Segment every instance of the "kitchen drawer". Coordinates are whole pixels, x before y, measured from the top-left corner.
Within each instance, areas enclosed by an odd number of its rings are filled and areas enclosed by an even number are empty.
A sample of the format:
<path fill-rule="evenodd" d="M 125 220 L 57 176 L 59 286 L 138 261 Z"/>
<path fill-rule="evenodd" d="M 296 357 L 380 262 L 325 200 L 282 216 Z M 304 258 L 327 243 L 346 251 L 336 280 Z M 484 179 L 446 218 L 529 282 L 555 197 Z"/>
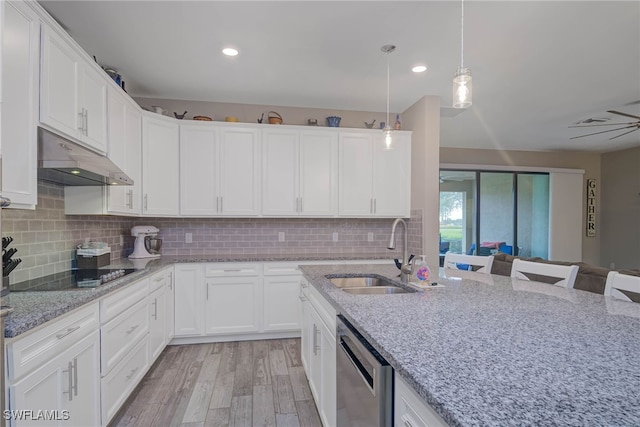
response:
<path fill-rule="evenodd" d="M 149 279 L 147 278 L 121 289 L 101 300 L 100 305 L 100 320 L 101 324 L 104 324 L 140 300 L 148 296 L 149 290 Z"/>
<path fill-rule="evenodd" d="M 301 275 L 298 262 L 287 262 L 283 263 L 279 262 L 264 262 L 264 276 L 273 276 L 296 275 Z"/>
<path fill-rule="evenodd" d="M 205 266 L 205 277 L 227 277 L 250 276 L 258 276 L 262 274 L 261 263 L 207 263 Z"/>
<path fill-rule="evenodd" d="M 9 381 L 13 381 L 57 356 L 92 332 L 98 330 L 99 324 L 99 315 L 98 302 L 83 307 L 64 316 L 46 323 L 41 327 L 23 337 L 18 338 L 7 345 L 8 371 Z"/>
<path fill-rule="evenodd" d="M 133 349 L 107 376 L 102 378 L 101 382 L 102 410 L 102 425 L 106 426 L 123 404 L 145 374 L 149 367 L 149 360 L 148 355 L 149 351 L 148 335 L 138 341 Z"/>
<path fill-rule="evenodd" d="M 166 273 L 167 269 L 163 269 L 162 271 L 156 273 L 149 278 L 149 294 L 150 294 L 166 285 L 167 283 L 167 279 L 168 275 Z"/>
<path fill-rule="evenodd" d="M 447 423 L 425 402 L 419 396 L 399 375 L 395 374 L 395 384 L 394 409 L 395 427 L 446 427 Z"/>
<path fill-rule="evenodd" d="M 101 331 L 101 371 L 103 376 L 109 373 L 110 371 L 130 350 L 141 339 L 147 335 L 149 330 L 149 317 L 148 300 L 146 298 L 134 305 L 108 323 L 102 326 Z"/>

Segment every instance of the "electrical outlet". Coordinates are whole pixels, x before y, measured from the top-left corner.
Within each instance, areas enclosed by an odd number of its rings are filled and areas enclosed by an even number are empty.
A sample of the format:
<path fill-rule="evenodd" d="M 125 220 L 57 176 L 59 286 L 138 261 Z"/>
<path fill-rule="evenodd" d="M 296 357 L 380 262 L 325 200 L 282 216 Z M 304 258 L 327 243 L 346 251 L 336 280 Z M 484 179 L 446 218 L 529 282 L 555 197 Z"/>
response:
<path fill-rule="evenodd" d="M 338 242 L 339 240 L 339 236 L 338 232 L 333 232 L 332 235 L 332 241 L 334 242 Z"/>
<path fill-rule="evenodd" d="M 367 241 L 369 242 L 373 242 L 374 240 L 374 236 L 373 232 L 368 232 L 367 237 Z"/>
<path fill-rule="evenodd" d="M 193 237 L 192 233 L 185 233 L 185 243 L 192 243 L 193 241 Z"/>
<path fill-rule="evenodd" d="M 280 242 L 284 242 L 285 240 L 285 232 L 278 232 L 278 241 Z"/>
<path fill-rule="evenodd" d="M 124 235 L 120 235 L 119 238 L 119 245 L 122 246 L 124 245 Z"/>

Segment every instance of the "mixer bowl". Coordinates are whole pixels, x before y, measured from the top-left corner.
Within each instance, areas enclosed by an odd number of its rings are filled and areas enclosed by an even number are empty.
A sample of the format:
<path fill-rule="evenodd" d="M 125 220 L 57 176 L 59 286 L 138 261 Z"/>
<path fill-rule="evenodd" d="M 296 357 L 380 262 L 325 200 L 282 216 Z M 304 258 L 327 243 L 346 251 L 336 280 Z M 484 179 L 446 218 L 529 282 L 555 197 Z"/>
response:
<path fill-rule="evenodd" d="M 145 239 L 145 247 L 147 251 L 148 252 L 153 255 L 154 254 L 160 254 L 160 250 L 162 245 L 162 239 L 150 236 L 146 236 Z"/>

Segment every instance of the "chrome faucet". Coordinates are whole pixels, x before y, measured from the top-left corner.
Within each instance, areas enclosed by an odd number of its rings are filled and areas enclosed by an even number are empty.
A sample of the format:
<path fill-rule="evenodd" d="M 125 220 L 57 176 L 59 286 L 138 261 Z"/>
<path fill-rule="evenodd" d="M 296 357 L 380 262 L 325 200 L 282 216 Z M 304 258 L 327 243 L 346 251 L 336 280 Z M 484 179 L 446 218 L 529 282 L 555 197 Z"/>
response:
<path fill-rule="evenodd" d="M 401 218 L 397 218 L 393 223 L 390 238 L 388 245 L 388 249 L 392 250 L 396 248 L 395 241 L 395 234 L 396 228 L 399 223 L 403 224 L 405 233 L 404 240 L 403 254 L 402 263 L 400 263 L 396 258 L 396 265 L 400 270 L 400 274 L 401 282 L 408 283 L 409 279 L 413 272 L 413 262 L 412 264 L 413 255 L 409 257 L 408 250 L 408 230 L 406 222 Z"/>

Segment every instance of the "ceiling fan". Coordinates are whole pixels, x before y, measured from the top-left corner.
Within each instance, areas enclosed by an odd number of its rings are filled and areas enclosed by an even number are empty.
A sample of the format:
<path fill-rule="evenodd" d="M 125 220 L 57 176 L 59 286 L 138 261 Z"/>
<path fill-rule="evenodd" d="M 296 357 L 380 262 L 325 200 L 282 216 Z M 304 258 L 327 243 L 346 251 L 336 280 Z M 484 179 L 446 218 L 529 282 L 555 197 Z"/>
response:
<path fill-rule="evenodd" d="M 634 121 L 623 123 L 606 123 L 590 124 L 593 122 L 605 121 L 600 119 L 588 119 L 580 122 L 583 123 L 590 123 L 580 125 L 568 126 L 571 128 L 579 128 L 599 126 L 622 126 L 614 129 L 609 129 L 601 131 L 578 136 L 572 137 L 569 139 L 575 139 L 604 133 L 620 131 L 629 129 L 631 129 L 608 139 L 610 140 L 615 139 L 640 129 L 640 116 L 630 114 L 613 110 L 609 110 L 606 112 L 610 113 L 635 119 Z"/>

